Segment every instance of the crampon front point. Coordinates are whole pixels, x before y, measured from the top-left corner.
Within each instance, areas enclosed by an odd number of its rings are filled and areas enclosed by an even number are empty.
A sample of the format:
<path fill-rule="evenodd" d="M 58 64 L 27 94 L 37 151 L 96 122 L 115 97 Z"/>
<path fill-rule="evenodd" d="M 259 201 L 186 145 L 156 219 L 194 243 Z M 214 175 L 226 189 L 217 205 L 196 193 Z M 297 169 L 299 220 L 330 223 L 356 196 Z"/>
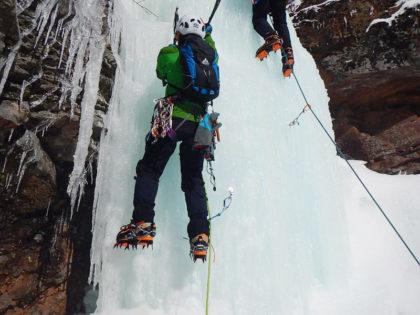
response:
<path fill-rule="evenodd" d="M 201 259 L 203 263 L 206 261 L 208 246 L 209 237 L 205 234 L 200 234 L 190 240 L 190 256 L 195 263 L 197 259 Z"/>
<path fill-rule="evenodd" d="M 116 238 L 116 242 L 113 248 L 119 248 L 130 249 L 130 247 L 133 249 L 137 249 L 138 246 L 141 246 L 142 248 L 152 246 L 153 248 L 153 240 L 156 233 L 156 225 L 151 222 L 147 222 L 141 221 L 134 224 L 132 223 L 121 227 L 119 232 Z"/>

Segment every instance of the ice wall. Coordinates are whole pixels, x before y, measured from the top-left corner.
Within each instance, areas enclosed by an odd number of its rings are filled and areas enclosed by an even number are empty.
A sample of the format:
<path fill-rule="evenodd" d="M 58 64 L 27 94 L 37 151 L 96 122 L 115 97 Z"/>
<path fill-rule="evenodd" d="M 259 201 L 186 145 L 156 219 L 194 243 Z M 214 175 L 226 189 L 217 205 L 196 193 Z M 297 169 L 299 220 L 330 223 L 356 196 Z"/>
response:
<path fill-rule="evenodd" d="M 217 146 L 215 168 L 218 190 L 214 194 L 207 183 L 210 207 L 213 214 L 219 211 L 229 185 L 235 188 L 234 202 L 228 212 L 214 221 L 212 238 L 216 256 L 211 275 L 210 314 L 329 314 L 313 310 L 315 292 L 330 292 L 346 286 L 348 275 L 349 247 L 345 209 L 347 185 L 343 178 L 352 175 L 336 155 L 335 150 L 310 114 L 302 115 L 300 126 L 288 126 L 305 104 L 293 79 L 282 79 L 280 55 L 274 55 L 261 63 L 254 58 L 254 52 L 261 42 L 251 25 L 251 1 L 232 0 L 223 1 L 213 21 L 213 34 L 220 56 L 221 94 L 215 103 L 215 110 L 220 112 L 222 142 Z M 96 209 L 92 251 L 91 279 L 100 284 L 97 314 L 204 314 L 207 273 L 207 264 L 193 264 L 188 255 L 189 245 L 185 238 L 188 219 L 181 190 L 178 154 L 174 154 L 162 177 L 156 204 L 157 234 L 153 250 L 124 251 L 112 249 L 118 228 L 131 219 L 135 167 L 144 150 L 144 138 L 148 130 L 153 108 L 152 100 L 163 95 L 164 89 L 155 76 L 156 57 L 161 47 L 171 43 L 173 13 L 176 6 L 180 6 L 180 14 L 195 13 L 207 18 L 213 6 L 212 1 L 142 1 L 158 18 L 144 10 L 131 0 L 115 2 L 113 30 L 121 33 L 120 64 L 107 123 L 107 133 L 102 137 L 96 196 Z M 311 56 L 304 50 L 291 29 L 296 61 L 295 71 L 309 101 L 327 128 L 332 133 L 327 94 Z M 328 293 L 315 301 L 328 299 Z"/>

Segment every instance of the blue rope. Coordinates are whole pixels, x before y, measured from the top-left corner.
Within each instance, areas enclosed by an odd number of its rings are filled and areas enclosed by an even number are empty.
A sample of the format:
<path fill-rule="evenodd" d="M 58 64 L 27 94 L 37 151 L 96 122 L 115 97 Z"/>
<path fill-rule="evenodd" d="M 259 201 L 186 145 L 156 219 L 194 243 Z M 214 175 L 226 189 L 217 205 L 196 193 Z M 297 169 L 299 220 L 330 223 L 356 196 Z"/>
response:
<path fill-rule="evenodd" d="M 300 116 L 305 111 L 306 107 L 308 107 L 328 137 L 334 145 L 337 151 L 341 158 L 343 158 L 354 174 L 362 185 L 373 201 L 387 221 L 416 262 L 420 268 L 420 262 L 416 256 L 407 244 L 396 228 L 386 214 L 362 180 L 347 159 L 338 145 L 333 139 L 311 107 L 312 106 L 308 106 L 308 102 L 304 93 L 296 76 L 294 72 L 292 72 L 298 86 L 305 101 L 307 105 L 298 117 L 298 118 L 294 120 L 291 124 L 292 125 L 299 122 L 297 120 Z"/>

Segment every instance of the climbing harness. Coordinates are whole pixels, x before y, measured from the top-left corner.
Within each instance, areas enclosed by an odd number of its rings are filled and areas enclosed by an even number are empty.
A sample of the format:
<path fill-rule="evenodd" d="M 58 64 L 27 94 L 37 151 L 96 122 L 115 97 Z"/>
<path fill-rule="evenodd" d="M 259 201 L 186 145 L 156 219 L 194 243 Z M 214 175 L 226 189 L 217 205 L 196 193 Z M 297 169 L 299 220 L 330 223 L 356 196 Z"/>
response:
<path fill-rule="evenodd" d="M 200 122 L 197 128 L 196 134 L 194 140 L 195 148 L 204 150 L 204 157 L 207 162 L 206 170 L 210 177 L 210 182 L 213 187 L 213 191 L 216 191 L 216 180 L 212 163 L 215 159 L 216 140 L 220 143 L 220 134 L 219 129 L 221 125 L 217 120 L 219 114 L 214 112 L 212 100 L 209 105 L 212 109 L 210 114 L 207 113 Z"/>
<path fill-rule="evenodd" d="M 164 138 L 172 129 L 172 117 L 173 105 L 174 96 L 170 96 L 168 97 L 162 98 L 154 100 L 155 106 L 152 121 L 151 134 L 155 139 L 156 142 L 158 138 Z"/>
<path fill-rule="evenodd" d="M 307 105 L 304 108 L 297 118 L 288 124 L 291 126 L 298 124 L 298 119 L 308 108 L 313 115 L 328 137 L 335 147 L 340 157 L 344 159 L 346 163 L 354 174 L 375 204 L 392 228 L 408 251 L 414 259 L 420 268 L 420 262 L 414 253 L 405 241 L 392 222 L 388 217 L 385 212 L 379 204 L 365 184 L 359 176 L 358 174 L 349 162 L 349 161 L 342 151 L 340 147 L 334 140 L 322 123 L 309 104 L 294 71 L 291 72 L 294 78 Z"/>

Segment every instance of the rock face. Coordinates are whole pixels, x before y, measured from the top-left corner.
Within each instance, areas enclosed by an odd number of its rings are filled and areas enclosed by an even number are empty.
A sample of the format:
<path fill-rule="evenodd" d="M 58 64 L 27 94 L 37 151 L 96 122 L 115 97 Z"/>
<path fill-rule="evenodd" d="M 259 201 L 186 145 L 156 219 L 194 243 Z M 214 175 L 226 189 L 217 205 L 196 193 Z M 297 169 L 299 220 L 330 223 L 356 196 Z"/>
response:
<path fill-rule="evenodd" d="M 367 160 L 367 166 L 378 172 L 392 174 L 402 172 L 420 174 L 420 40 L 419 15 L 420 5 L 413 7 L 406 7 L 408 1 L 385 0 L 349 1 L 304 0 L 291 3 L 292 18 L 300 40 L 313 56 L 327 88 L 330 99 L 330 111 L 333 118 L 333 125 L 337 142 L 349 158 Z"/>
<path fill-rule="evenodd" d="M 91 222 L 94 182 L 88 183 L 78 212 L 70 219 L 69 199 L 66 192 L 69 176 L 73 168 L 73 158 L 78 140 L 81 102 L 83 91 L 76 97 L 72 112 L 70 101 L 62 97 L 66 82 L 66 62 L 69 57 L 68 49 L 63 49 L 63 44 L 68 45 L 62 31 L 69 26 L 75 14 L 74 7 L 68 5 L 74 0 L 33 0 L 1 0 L 0 5 L 0 230 L 2 236 L 0 240 L 0 314 L 72 314 L 84 311 L 83 301 L 89 269 L 89 256 L 91 237 Z M 103 126 L 102 117 L 107 112 L 116 66 L 111 50 L 107 48 L 104 55 L 91 144 L 91 149 L 97 146 Z M 37 30 L 41 20 L 37 15 L 37 6 L 51 4 L 51 14 L 45 17 L 45 26 L 42 32 Z M 92 149 L 94 167 L 97 160 Z M 63 26 L 61 32 L 57 32 L 59 26 Z"/>

